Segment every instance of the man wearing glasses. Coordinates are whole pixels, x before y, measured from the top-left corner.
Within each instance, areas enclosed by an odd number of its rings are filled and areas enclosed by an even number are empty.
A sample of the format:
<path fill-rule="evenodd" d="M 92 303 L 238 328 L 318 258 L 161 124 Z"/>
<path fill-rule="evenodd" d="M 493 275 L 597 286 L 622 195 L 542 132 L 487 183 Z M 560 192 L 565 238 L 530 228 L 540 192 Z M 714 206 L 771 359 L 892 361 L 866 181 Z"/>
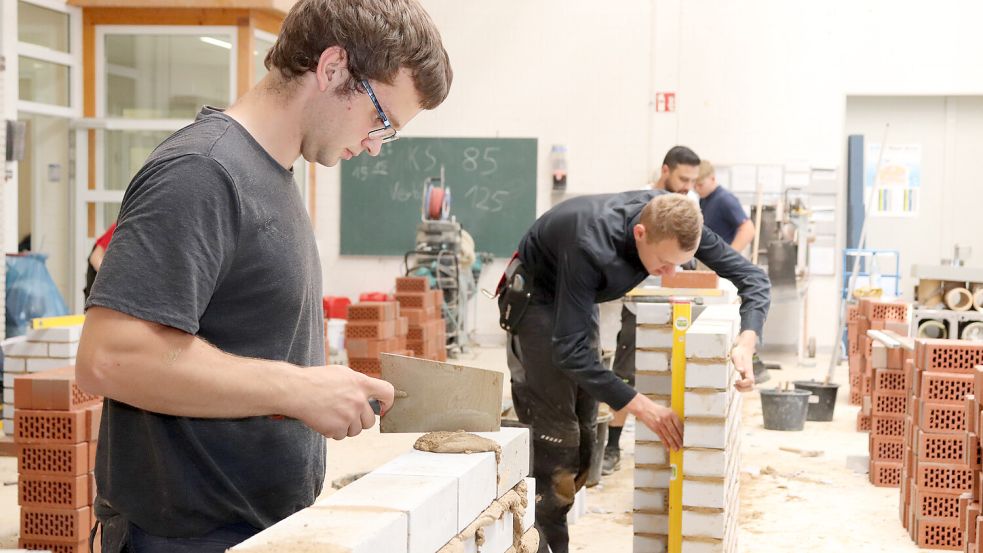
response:
<path fill-rule="evenodd" d="M 330 167 L 364 152 L 373 155 L 422 109 L 435 109 L 447 96 L 453 75 L 437 28 L 416 0 L 301 0 L 293 6 L 265 62 L 270 73 L 226 112 L 205 106 L 195 122 L 159 144 L 129 185 L 121 207 L 118 229 L 91 291 L 77 362 L 77 380 L 84 389 L 105 396 L 95 471 L 98 493 L 94 508 L 101 527 L 102 552 L 222 551 L 310 504 L 320 494 L 325 472 L 325 436 L 337 439 L 355 435 L 375 423 L 368 399 L 378 399 L 384 410 L 393 404 L 393 386 L 340 366 L 325 365 L 320 261 L 311 224 L 290 168 L 298 157 Z"/>

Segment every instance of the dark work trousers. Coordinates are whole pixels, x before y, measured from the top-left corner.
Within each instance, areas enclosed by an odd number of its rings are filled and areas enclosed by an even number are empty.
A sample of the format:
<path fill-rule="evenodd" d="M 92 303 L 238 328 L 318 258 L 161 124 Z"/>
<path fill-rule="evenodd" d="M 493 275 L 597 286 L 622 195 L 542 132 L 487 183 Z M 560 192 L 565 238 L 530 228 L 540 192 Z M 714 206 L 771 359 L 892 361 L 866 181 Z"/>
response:
<path fill-rule="evenodd" d="M 244 541 L 260 531 L 245 523 L 234 524 L 218 528 L 203 536 L 191 538 L 171 538 L 152 535 L 147 533 L 134 524 L 128 522 L 118 515 L 113 515 L 104 521 L 100 519 L 90 536 L 90 545 L 93 540 L 99 539 L 102 553 L 223 553 L 228 549 Z"/>
<path fill-rule="evenodd" d="M 512 397 L 519 420 L 530 427 L 533 441 L 533 475 L 536 481 L 536 524 L 541 536 L 539 553 L 547 553 L 547 544 L 553 553 L 568 553 L 569 539 L 566 516 L 573 503 L 576 492 L 582 488 L 587 480 L 596 434 L 597 402 L 552 361 L 553 305 L 529 305 L 515 333 L 508 335 L 507 357 L 512 379 Z M 593 317 L 593 343 L 598 352 L 598 316 L 596 308 Z"/>
<path fill-rule="evenodd" d="M 636 325 L 636 315 L 623 305 L 621 313 L 621 328 L 617 334 L 615 351 L 612 368 L 614 373 L 630 386 L 634 388 L 636 369 L 635 365 Z"/>

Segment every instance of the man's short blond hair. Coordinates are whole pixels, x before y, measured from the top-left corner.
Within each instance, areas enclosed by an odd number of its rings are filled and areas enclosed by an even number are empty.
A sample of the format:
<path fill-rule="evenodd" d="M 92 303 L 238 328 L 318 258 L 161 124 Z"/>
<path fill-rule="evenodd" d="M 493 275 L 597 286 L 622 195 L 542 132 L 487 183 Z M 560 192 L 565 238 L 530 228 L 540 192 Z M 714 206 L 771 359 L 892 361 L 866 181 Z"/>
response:
<path fill-rule="evenodd" d="M 694 202 L 679 194 L 660 194 L 651 200 L 642 210 L 639 222 L 645 227 L 647 239 L 649 243 L 657 242 L 666 239 L 676 239 L 679 246 L 683 251 L 689 251 L 697 248 L 702 234 L 703 224 L 703 216 Z"/>
<path fill-rule="evenodd" d="M 707 178 L 715 175 L 715 170 L 713 165 L 709 161 L 705 160 L 701 160 L 698 173 L 697 182 L 701 182 Z"/>

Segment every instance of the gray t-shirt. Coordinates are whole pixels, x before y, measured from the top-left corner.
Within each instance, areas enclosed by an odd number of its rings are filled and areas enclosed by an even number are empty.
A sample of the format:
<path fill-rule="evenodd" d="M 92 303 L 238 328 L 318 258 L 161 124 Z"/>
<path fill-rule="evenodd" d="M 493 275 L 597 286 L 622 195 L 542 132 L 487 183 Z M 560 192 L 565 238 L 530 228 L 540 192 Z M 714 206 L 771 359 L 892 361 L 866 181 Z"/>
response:
<path fill-rule="evenodd" d="M 291 172 L 283 168 L 236 122 L 219 111 L 205 107 L 193 124 L 173 134 L 157 147 L 126 189 L 113 241 L 95 281 L 87 307 L 101 306 L 197 335 L 223 351 L 240 356 L 290 362 L 303 367 L 324 365 L 321 269 L 312 226 Z M 202 419 L 161 415 L 108 399 L 104 407 L 95 473 L 99 495 L 112 510 L 151 534 L 173 537 L 195 537 L 223 525 L 245 522 L 261 530 L 311 504 L 322 489 L 325 466 L 325 439 L 299 421 L 258 417 L 239 419 Z"/>

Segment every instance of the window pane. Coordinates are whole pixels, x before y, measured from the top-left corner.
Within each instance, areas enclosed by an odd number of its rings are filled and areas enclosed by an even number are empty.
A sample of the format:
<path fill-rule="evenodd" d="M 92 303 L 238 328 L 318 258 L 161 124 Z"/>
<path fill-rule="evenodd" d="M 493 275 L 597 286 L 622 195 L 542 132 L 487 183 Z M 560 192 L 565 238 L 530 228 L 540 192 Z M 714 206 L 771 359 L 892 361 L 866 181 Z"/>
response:
<path fill-rule="evenodd" d="M 69 106 L 70 87 L 69 80 L 69 66 L 62 65 L 23 56 L 19 56 L 19 99 L 61 106 Z"/>
<path fill-rule="evenodd" d="M 273 43 L 258 37 L 254 37 L 253 63 L 254 63 L 254 84 L 263 78 L 268 72 L 264 64 L 265 59 L 267 52 L 272 48 Z"/>
<path fill-rule="evenodd" d="M 170 135 L 172 131 L 105 131 L 105 173 L 104 188 L 108 190 L 125 190 L 133 176 L 137 173 L 153 150 L 166 138 Z"/>
<path fill-rule="evenodd" d="M 193 118 L 204 104 L 223 108 L 229 104 L 229 92 L 231 42 L 227 35 L 119 35 L 105 36 L 106 67 L 107 115 L 130 118 Z"/>
<path fill-rule="evenodd" d="M 21 1 L 18 5 L 17 23 L 18 27 L 18 40 L 24 42 L 41 46 L 63 52 L 69 52 L 69 16 L 65 13 L 41 7 Z"/>

